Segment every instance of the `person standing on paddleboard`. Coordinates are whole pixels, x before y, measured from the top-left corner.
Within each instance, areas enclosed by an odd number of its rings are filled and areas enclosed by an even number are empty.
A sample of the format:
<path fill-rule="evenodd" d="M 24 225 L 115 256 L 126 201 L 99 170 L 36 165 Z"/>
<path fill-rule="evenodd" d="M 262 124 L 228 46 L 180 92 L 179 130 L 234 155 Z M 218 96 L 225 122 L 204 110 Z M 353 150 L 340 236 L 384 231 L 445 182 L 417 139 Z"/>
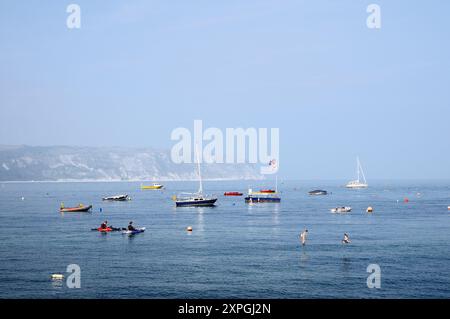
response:
<path fill-rule="evenodd" d="M 342 241 L 342 243 L 347 244 L 351 242 L 349 238 L 349 235 L 346 233 L 344 233 L 344 237 Z"/>
<path fill-rule="evenodd" d="M 300 239 L 303 246 L 306 244 L 306 239 L 308 232 L 308 231 L 306 228 L 300 235 Z"/>

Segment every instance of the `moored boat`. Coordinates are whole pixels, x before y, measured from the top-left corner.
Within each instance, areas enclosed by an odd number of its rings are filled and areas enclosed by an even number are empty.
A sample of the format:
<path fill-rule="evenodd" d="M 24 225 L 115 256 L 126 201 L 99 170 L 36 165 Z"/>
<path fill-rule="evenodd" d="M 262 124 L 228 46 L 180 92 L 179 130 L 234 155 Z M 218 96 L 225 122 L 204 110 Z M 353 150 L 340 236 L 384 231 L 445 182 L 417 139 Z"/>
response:
<path fill-rule="evenodd" d="M 258 192 L 262 193 L 276 193 L 276 191 L 271 189 L 263 189 Z"/>
<path fill-rule="evenodd" d="M 199 189 L 197 193 L 183 193 L 179 196 L 174 196 L 174 200 L 176 204 L 176 207 L 210 207 L 215 206 L 216 200 L 217 202 L 217 197 L 213 196 L 210 196 L 203 194 L 202 177 L 201 179 L 200 161 L 198 155 L 198 150 L 196 150 L 197 156 L 197 161 L 199 181 Z"/>
<path fill-rule="evenodd" d="M 334 213 L 346 213 L 351 212 L 352 208 L 350 207 L 338 207 L 331 209 L 331 212 Z"/>
<path fill-rule="evenodd" d="M 105 197 L 101 200 L 108 201 L 125 201 L 130 200 L 129 196 L 126 194 L 122 195 L 118 195 L 106 197 Z"/>
<path fill-rule="evenodd" d="M 225 191 L 224 196 L 242 196 L 243 194 L 244 193 L 236 192 L 226 192 Z"/>
<path fill-rule="evenodd" d="M 250 189 L 249 188 L 247 197 L 245 197 L 245 202 L 248 203 L 252 204 L 257 203 L 280 203 L 281 199 L 276 192 L 272 193 L 254 192 Z"/>
<path fill-rule="evenodd" d="M 61 206 L 60 208 L 60 212 L 87 212 L 91 210 L 93 205 L 85 206 L 81 204 L 79 206 L 75 207 L 67 207 Z"/>
<path fill-rule="evenodd" d="M 346 186 L 348 188 L 354 189 L 358 189 L 367 188 L 368 186 L 365 176 L 365 175 L 360 162 L 359 157 L 357 157 L 357 179 L 352 181 L 348 182 Z M 360 179 L 361 175 L 363 180 L 361 181 Z"/>
<path fill-rule="evenodd" d="M 151 185 L 141 185 L 141 189 L 144 190 L 153 190 L 162 189 L 164 186 L 162 184 L 154 183 Z"/>
<path fill-rule="evenodd" d="M 177 196 L 175 200 L 177 208 L 178 207 L 210 207 L 215 206 L 215 204 L 217 200 L 217 198 L 208 196 L 198 193 L 190 194 L 192 193 L 186 193 L 184 197 L 182 193 L 178 198 Z"/>
<path fill-rule="evenodd" d="M 328 192 L 325 190 L 314 190 L 312 191 L 311 191 L 307 194 L 312 195 L 328 195 Z"/>

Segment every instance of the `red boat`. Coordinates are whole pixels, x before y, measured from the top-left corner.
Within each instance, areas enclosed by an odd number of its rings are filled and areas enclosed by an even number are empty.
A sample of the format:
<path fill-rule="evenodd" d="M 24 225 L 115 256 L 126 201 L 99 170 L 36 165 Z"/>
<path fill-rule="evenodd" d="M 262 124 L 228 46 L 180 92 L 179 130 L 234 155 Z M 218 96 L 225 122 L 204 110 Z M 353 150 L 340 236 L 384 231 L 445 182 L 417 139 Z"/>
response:
<path fill-rule="evenodd" d="M 224 196 L 242 196 L 243 194 L 244 193 L 236 192 L 226 192 L 225 191 Z"/>
<path fill-rule="evenodd" d="M 260 190 L 260 193 L 275 193 L 275 190 L 267 189 L 262 189 L 264 190 Z"/>

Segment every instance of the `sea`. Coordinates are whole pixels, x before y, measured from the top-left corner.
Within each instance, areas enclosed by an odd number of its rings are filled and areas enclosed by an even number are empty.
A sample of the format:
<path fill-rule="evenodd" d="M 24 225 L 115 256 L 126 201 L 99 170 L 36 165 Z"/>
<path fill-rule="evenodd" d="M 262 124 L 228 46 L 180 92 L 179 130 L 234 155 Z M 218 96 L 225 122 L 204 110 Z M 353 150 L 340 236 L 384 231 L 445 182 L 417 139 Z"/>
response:
<path fill-rule="evenodd" d="M 197 191 L 198 182 L 165 182 L 164 190 L 140 190 L 140 182 L 56 182 L 0 183 L 0 298 L 217 298 L 450 298 L 450 181 L 381 181 L 371 181 L 368 189 L 352 190 L 344 188 L 345 181 L 283 181 L 278 186 L 282 203 L 245 204 L 244 197 L 224 197 L 223 192 L 274 187 L 269 181 L 204 181 L 206 193 L 218 195 L 216 208 L 176 208 L 171 196 L 182 192 Z M 146 227 L 146 232 L 131 236 L 116 232 L 106 234 L 90 230 L 99 226 L 104 219 L 115 227 L 126 227 L 131 220 L 137 226 Z M 61 202 L 66 206 L 93 205 L 92 213 L 59 213 Z M 104 202 L 102 197 L 127 193 L 132 199 L 126 202 Z M 351 205 L 352 211 L 347 214 L 332 214 L 330 208 Z M 329 191 L 327 196 L 312 196 L 307 193 L 315 188 Z M 301 245 L 298 234 L 306 228 L 308 232 L 306 246 Z M 351 243 L 342 244 L 343 233 L 349 234 Z M 51 279 L 52 273 L 65 275 L 62 280 Z M 79 267 L 75 274 L 70 272 L 71 264 Z M 374 213 L 365 212 L 370 205 Z M 75 276 L 79 281 L 74 289 Z M 192 232 L 186 230 L 190 225 Z"/>

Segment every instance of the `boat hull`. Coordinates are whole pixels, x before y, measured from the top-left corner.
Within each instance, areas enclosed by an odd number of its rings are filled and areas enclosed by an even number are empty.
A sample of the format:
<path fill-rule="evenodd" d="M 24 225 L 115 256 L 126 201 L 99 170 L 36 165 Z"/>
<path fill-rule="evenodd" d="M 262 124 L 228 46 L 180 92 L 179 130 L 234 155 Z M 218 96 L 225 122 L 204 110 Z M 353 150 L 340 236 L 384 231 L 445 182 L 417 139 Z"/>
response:
<path fill-rule="evenodd" d="M 105 201 L 125 201 L 129 200 L 129 199 L 128 195 L 121 195 L 123 196 L 118 196 L 106 197 L 101 200 Z"/>
<path fill-rule="evenodd" d="M 347 187 L 345 188 L 354 189 L 361 189 L 368 188 L 368 185 L 366 184 L 357 184 L 359 185 L 353 184 L 349 184 L 345 186 Z"/>
<path fill-rule="evenodd" d="M 225 191 L 224 196 L 243 196 L 243 193 L 235 192 L 226 192 Z"/>
<path fill-rule="evenodd" d="M 256 203 L 279 203 L 281 202 L 281 198 L 277 197 L 246 197 L 245 200 L 246 203 L 251 203 L 249 202 Z"/>
<path fill-rule="evenodd" d="M 66 208 L 62 208 L 61 207 L 60 212 L 87 212 L 91 210 L 92 209 L 92 205 L 88 205 L 90 206 L 80 207 Z"/>
<path fill-rule="evenodd" d="M 141 189 L 144 190 L 156 190 L 161 189 L 163 188 L 162 184 L 161 186 L 141 186 Z"/>
<path fill-rule="evenodd" d="M 352 209 L 351 207 L 341 207 L 339 208 L 335 208 L 331 209 L 331 212 L 334 213 L 344 214 L 345 213 L 349 213 L 353 210 Z"/>
<path fill-rule="evenodd" d="M 309 195 L 313 196 L 328 195 L 328 192 L 324 190 L 317 190 L 309 192 Z"/>
<path fill-rule="evenodd" d="M 277 192 L 274 190 L 266 189 L 262 189 L 264 190 L 260 190 L 260 193 L 272 194 Z"/>
<path fill-rule="evenodd" d="M 180 201 L 176 201 L 176 207 L 210 207 L 215 206 L 215 202 L 218 200 L 215 198 L 213 199 L 208 199 L 192 201 L 193 200 Z"/>

